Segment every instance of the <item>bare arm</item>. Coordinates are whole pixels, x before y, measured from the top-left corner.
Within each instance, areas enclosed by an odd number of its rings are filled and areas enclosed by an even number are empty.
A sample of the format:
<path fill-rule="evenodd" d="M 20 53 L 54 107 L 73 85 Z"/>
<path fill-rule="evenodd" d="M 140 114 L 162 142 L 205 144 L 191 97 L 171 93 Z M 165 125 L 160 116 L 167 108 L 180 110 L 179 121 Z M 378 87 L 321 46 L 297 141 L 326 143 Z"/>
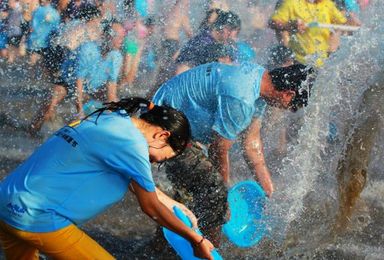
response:
<path fill-rule="evenodd" d="M 230 170 L 229 155 L 229 151 L 233 143 L 234 142 L 230 140 L 223 137 L 218 134 L 215 134 L 214 142 L 210 145 L 209 150 L 209 157 L 212 158 L 214 165 L 219 171 L 223 179 L 226 184 L 229 184 L 230 178 Z"/>
<path fill-rule="evenodd" d="M 172 211 L 174 206 L 176 206 L 180 208 L 189 218 L 191 221 L 194 228 L 196 228 L 198 227 L 197 223 L 197 219 L 193 212 L 189 210 L 186 206 L 174 200 L 167 195 L 163 192 L 160 189 L 156 188 L 156 193 L 158 197 L 158 198 L 168 209 Z"/>
<path fill-rule="evenodd" d="M 144 213 L 150 217 L 160 225 L 165 227 L 175 232 L 186 239 L 191 242 L 194 250 L 194 254 L 198 257 L 209 259 L 213 259 L 211 252 L 213 246 L 210 241 L 205 239 L 200 243 L 198 243 L 202 240 L 202 236 L 198 234 L 190 228 L 185 225 L 163 204 L 159 200 L 156 192 L 149 192 L 142 188 L 134 181 L 132 181 L 131 185 L 137 198 L 141 208 Z"/>
<path fill-rule="evenodd" d="M 183 29 L 187 37 L 190 38 L 194 35 L 193 34 L 192 28 L 190 24 L 189 17 L 187 16 L 183 16 L 182 21 Z"/>
<path fill-rule="evenodd" d="M 269 170 L 265 162 L 263 147 L 263 145 L 260 132 L 261 128 L 261 119 L 254 119 L 251 124 L 247 130 L 243 135 L 242 142 L 243 142 L 244 154 L 246 160 L 249 165 L 253 170 L 256 178 L 261 185 L 268 196 L 269 196 L 273 193 L 274 189 Z"/>
<path fill-rule="evenodd" d="M 183 0 L 181 8 L 182 8 L 181 12 L 182 18 L 182 27 L 184 31 L 188 38 L 191 38 L 193 34 L 193 33 L 189 18 L 189 0 Z"/>
<path fill-rule="evenodd" d="M 179 65 L 178 63 L 176 70 L 175 75 L 178 75 L 184 72 L 189 70 L 192 67 L 190 66 L 186 63 L 180 63 Z"/>
<path fill-rule="evenodd" d="M 307 30 L 307 26 L 303 21 L 299 19 L 290 21 L 288 22 L 284 22 L 270 19 L 269 22 L 269 27 L 274 30 L 279 31 L 287 31 L 290 33 L 303 33 Z"/>

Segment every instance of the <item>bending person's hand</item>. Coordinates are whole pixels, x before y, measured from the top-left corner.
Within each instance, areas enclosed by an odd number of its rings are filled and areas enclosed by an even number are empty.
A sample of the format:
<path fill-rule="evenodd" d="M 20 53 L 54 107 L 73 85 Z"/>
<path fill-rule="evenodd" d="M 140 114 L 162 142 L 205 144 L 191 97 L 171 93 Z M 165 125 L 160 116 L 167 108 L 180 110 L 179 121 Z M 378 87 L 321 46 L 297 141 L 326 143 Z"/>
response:
<path fill-rule="evenodd" d="M 274 192 L 274 186 L 272 181 L 269 175 L 258 175 L 258 177 L 256 181 L 259 182 L 265 192 L 268 197 L 271 197 L 273 192 Z"/>

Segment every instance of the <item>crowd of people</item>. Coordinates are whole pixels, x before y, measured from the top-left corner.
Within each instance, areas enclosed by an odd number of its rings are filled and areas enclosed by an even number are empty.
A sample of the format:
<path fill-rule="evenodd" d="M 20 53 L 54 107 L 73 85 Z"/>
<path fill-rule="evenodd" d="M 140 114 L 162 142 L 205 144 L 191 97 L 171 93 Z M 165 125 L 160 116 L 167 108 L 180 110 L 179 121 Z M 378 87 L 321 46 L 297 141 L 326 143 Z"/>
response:
<path fill-rule="evenodd" d="M 44 79 L 52 83 L 52 93 L 44 102 L 28 128 L 28 134 L 35 135 L 46 121 L 53 120 L 57 106 L 68 96 L 78 111 L 71 120 L 77 120 L 58 131 L 0 184 L 0 241 L 7 258 L 35 257 L 39 250 L 54 258 L 93 254 L 107 259 L 113 257 L 75 226 L 95 216 L 122 198 L 128 188 L 136 195 L 144 212 L 160 224 L 181 234 L 193 244 L 196 255 L 211 259 L 209 251 L 220 244 L 219 229 L 228 219 L 227 189 L 231 184 L 229 151 L 236 140 L 241 140 L 244 157 L 255 177 L 269 197 L 274 191 L 273 180 L 264 157 L 261 129 L 266 108 L 270 106 L 295 112 L 308 104 L 313 82 L 327 58 L 338 50 L 341 35 L 352 33 L 334 25 L 349 25 L 351 29 L 360 26 L 359 14 L 370 2 L 366 0 L 280 0 L 272 4 L 268 1 L 236 1 L 236 5 L 229 1 L 207 1 L 202 7 L 205 11 L 199 26 L 193 26 L 190 17 L 195 1 L 183 0 L 150 1 L 116 0 L 10 0 L 1 2 L 0 31 L 0 53 L 4 63 L 11 64 L 23 56 L 31 67 L 39 62 L 44 68 Z M 156 188 L 152 178 L 150 163 L 164 163 L 165 169 L 174 189 L 173 200 Z M 186 227 L 170 213 L 173 205 L 179 205 L 193 220 L 197 219 L 208 240 Z M 142 88 L 146 98 L 127 98 L 121 95 L 123 88 Z M 105 102 L 88 116 L 83 106 L 90 100 Z M 251 16 L 243 19 L 238 15 L 241 4 Z M 282 129 L 280 140 L 286 140 L 286 130 Z"/>

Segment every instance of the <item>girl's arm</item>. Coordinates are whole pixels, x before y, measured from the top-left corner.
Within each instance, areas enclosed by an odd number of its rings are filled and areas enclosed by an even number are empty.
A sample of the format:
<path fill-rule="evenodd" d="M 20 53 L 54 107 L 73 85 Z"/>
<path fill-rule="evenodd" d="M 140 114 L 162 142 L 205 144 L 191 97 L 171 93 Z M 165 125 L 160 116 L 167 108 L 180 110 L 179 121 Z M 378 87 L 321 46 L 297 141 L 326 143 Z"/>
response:
<path fill-rule="evenodd" d="M 131 186 L 137 198 L 141 208 L 144 213 L 150 217 L 160 225 L 165 227 L 175 232 L 186 239 L 191 242 L 192 248 L 193 246 L 195 256 L 206 259 L 213 260 L 213 258 L 210 251 L 214 248 L 211 242 L 195 232 L 194 230 L 188 227 L 180 220 L 159 200 L 156 192 L 149 192 L 144 189 L 138 184 L 134 181 L 131 181 Z"/>
<path fill-rule="evenodd" d="M 198 227 L 197 223 L 197 219 L 196 217 L 191 210 L 188 209 L 185 205 L 178 202 L 174 200 L 167 195 L 163 192 L 160 189 L 156 188 L 156 193 L 160 202 L 164 204 L 169 210 L 173 211 L 173 207 L 176 206 L 180 208 L 188 217 L 191 221 L 194 229 Z"/>

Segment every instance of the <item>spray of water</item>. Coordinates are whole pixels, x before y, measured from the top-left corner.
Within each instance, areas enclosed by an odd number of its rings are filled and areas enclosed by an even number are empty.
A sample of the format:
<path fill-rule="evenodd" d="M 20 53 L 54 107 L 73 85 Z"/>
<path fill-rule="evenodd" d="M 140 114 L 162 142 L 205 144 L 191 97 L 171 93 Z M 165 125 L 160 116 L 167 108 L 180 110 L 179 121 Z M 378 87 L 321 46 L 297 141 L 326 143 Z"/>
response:
<path fill-rule="evenodd" d="M 277 191 L 267 207 L 271 229 L 270 236 L 273 240 L 281 242 L 287 246 L 290 242 L 289 234 L 293 234 L 297 237 L 301 230 L 291 230 L 298 227 L 297 223 L 303 221 L 303 217 L 312 218 L 312 222 L 324 226 L 322 228 L 313 224 L 312 228 L 317 230 L 302 232 L 313 235 L 329 235 L 327 229 L 337 213 L 338 196 L 336 187 L 338 183 L 336 179 L 338 163 L 344 156 L 354 120 L 358 117 L 357 113 L 362 94 L 376 80 L 378 75 L 383 72 L 384 56 L 384 45 L 383 4 L 379 1 L 374 1 L 362 20 L 364 25 L 354 36 L 345 36 L 339 51 L 327 61 L 326 65 L 320 70 L 309 105 L 304 113 L 304 122 L 299 132 L 297 144 L 289 147 L 288 155 L 283 161 L 282 166 L 278 171 L 280 182 L 284 185 L 277 188 Z M 338 142 L 331 144 L 327 141 L 328 131 L 330 122 L 337 126 Z M 317 215 L 307 216 L 308 207 L 315 207 Z M 300 239 L 308 242 L 308 238 L 295 238 L 294 246 L 298 244 Z M 321 207 L 324 207 L 323 214 L 319 213 Z"/>

